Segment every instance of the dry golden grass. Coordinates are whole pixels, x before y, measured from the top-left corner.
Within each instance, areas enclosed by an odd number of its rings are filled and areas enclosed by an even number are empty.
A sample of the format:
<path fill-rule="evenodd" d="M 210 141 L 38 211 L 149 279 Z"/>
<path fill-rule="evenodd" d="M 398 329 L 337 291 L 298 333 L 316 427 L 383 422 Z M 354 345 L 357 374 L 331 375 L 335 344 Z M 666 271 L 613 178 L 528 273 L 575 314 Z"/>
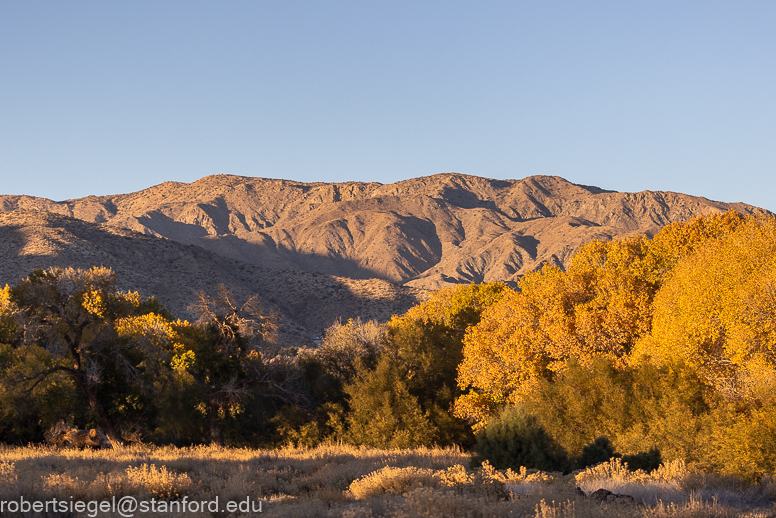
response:
<path fill-rule="evenodd" d="M 470 455 L 454 449 L 381 450 L 331 445 L 308 449 L 255 450 L 206 447 L 179 448 L 138 445 L 118 450 L 58 449 L 46 446 L 0 447 L 0 500 L 27 499 L 103 500 L 130 495 L 140 499 L 188 500 L 211 501 L 217 496 L 222 505 L 229 501 L 262 500 L 262 515 L 289 517 L 467 517 L 533 517 L 538 518 L 627 517 L 691 518 L 746 516 L 750 518 L 776 517 L 769 499 L 775 495 L 773 479 L 767 476 L 759 485 L 741 486 L 735 481 L 690 473 L 682 464 L 670 464 L 650 474 L 627 471 L 617 460 L 567 477 L 522 469 L 518 472 L 496 470 L 486 463 L 480 470 L 469 469 Z M 602 504 L 575 492 L 577 484 L 589 493 L 601 487 L 636 497 L 638 504 Z M 212 516 L 207 511 L 185 516 Z"/>

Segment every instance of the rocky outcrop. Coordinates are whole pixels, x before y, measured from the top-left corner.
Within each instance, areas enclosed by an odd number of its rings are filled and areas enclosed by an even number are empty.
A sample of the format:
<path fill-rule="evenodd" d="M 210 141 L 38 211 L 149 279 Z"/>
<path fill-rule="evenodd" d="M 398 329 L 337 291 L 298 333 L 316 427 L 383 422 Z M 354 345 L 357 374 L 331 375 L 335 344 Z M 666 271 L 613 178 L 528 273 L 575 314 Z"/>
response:
<path fill-rule="evenodd" d="M 608 503 L 620 503 L 631 504 L 635 503 L 635 498 L 629 495 L 612 493 L 614 492 L 601 488 L 586 496 L 591 500 Z"/>

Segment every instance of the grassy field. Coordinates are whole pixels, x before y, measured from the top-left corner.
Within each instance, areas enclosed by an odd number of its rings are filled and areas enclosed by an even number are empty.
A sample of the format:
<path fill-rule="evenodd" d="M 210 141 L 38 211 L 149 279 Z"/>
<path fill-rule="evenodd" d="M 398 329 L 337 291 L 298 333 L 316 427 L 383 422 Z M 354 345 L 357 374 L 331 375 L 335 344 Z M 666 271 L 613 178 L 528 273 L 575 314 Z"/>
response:
<path fill-rule="evenodd" d="M 40 446 L 0 447 L 0 500 L 5 502 L 58 500 L 60 505 L 78 501 L 108 502 L 127 496 L 158 505 L 156 513 L 133 514 L 137 516 L 175 516 L 164 511 L 168 501 L 212 503 L 217 496 L 222 511 L 231 500 L 237 505 L 261 505 L 261 515 L 289 517 L 499 517 L 504 516 L 545 518 L 556 517 L 776 517 L 776 509 L 770 499 L 776 498 L 776 483 L 767 476 L 758 484 L 747 485 L 730 478 L 690 473 L 681 463 L 669 464 L 649 474 L 628 472 L 616 461 L 570 475 L 527 472 L 498 471 L 486 465 L 481 469 L 470 469 L 470 455 L 454 449 L 378 450 L 332 445 L 308 449 L 257 450 L 203 447 L 187 448 L 135 446 L 117 450 L 58 449 Z M 602 503 L 578 493 L 577 486 L 588 494 L 600 488 L 635 497 L 635 503 Z M 123 516 L 117 511 L 74 510 L 61 513 L 41 513 L 37 516 Z M 237 509 L 234 513 L 192 512 L 190 506 L 182 516 L 257 516 L 255 512 Z M 3 509 L 1 516 L 36 516 L 35 512 L 24 514 Z"/>

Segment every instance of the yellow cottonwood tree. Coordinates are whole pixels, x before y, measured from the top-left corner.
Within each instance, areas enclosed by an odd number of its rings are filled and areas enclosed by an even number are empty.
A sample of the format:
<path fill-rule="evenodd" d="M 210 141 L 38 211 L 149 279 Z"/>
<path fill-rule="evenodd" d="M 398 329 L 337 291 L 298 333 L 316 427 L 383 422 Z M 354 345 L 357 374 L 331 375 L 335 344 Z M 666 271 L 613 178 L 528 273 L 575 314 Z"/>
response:
<path fill-rule="evenodd" d="M 546 265 L 541 271 L 528 274 L 520 282 L 520 291 L 505 298 L 485 311 L 479 324 L 468 331 L 464 341 L 464 359 L 459 368 L 458 382 L 461 389 L 469 389 L 469 393 L 456 400 L 455 414 L 468 419 L 478 427 L 483 426 L 496 409 L 509 402 L 515 403 L 531 386 L 532 382 L 564 367 L 566 360 L 573 358 L 583 365 L 588 365 L 597 358 L 605 358 L 623 364 L 637 339 L 649 330 L 652 299 L 659 283 L 651 266 L 654 261 L 649 252 L 649 241 L 644 236 L 609 242 L 596 241 L 584 246 L 573 259 L 568 271 Z"/>
<path fill-rule="evenodd" d="M 655 300 L 652 332 L 640 342 L 636 352 L 640 360 L 650 359 L 659 363 L 684 362 L 697 368 L 705 377 L 731 396 L 749 398 L 761 383 L 773 384 L 776 379 L 776 253 L 776 219 L 769 217 L 748 217 L 732 232 L 708 241 L 694 252 L 680 260 Z"/>
<path fill-rule="evenodd" d="M 18 309 L 11 299 L 11 292 L 10 288 L 7 284 L 3 289 L 0 289 L 0 344 L 8 344 L 19 339 L 19 329 L 13 317 Z"/>
<path fill-rule="evenodd" d="M 650 240 L 647 236 L 636 236 L 606 242 L 594 241 L 582 247 L 573 258 L 567 271 L 547 265 L 540 271 L 527 274 L 520 282 L 518 292 L 504 298 L 484 311 L 480 323 L 470 329 L 464 340 L 464 358 L 458 373 L 459 388 L 468 392 L 455 401 L 455 415 L 470 420 L 478 430 L 495 411 L 507 403 L 516 403 L 535 381 L 563 368 L 569 358 L 589 366 L 595 359 L 607 359 L 622 367 L 628 363 L 633 348 L 652 328 L 654 297 L 678 261 L 709 240 L 729 233 L 746 219 L 733 211 L 668 226 Z"/>

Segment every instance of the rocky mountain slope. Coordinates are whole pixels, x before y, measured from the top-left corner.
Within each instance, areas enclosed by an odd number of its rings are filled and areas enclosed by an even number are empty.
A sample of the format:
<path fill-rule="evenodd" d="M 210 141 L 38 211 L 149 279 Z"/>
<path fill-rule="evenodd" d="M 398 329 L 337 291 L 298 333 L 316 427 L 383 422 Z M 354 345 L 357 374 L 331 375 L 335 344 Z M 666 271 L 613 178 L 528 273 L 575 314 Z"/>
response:
<path fill-rule="evenodd" d="M 220 284 L 224 284 L 242 301 L 257 293 L 265 310 L 277 312 L 281 320 L 280 339 L 285 345 L 310 345 L 314 336 L 318 335 L 335 320 L 359 317 L 385 321 L 393 314 L 402 312 L 428 297 L 424 290 L 400 286 L 379 279 L 357 280 L 316 273 L 287 270 L 275 270 L 222 257 L 205 249 L 104 224 L 100 225 L 43 211 L 20 209 L 0 215 L 0 285 L 15 284 L 35 268 L 47 268 L 51 266 L 88 268 L 95 265 L 111 266 L 116 273 L 120 289 L 138 291 L 145 296 L 154 295 L 180 318 L 192 318 L 187 306 L 195 301 L 195 293 L 201 290 L 214 295 Z"/>
<path fill-rule="evenodd" d="M 96 224 L 105 235 L 118 235 L 127 229 L 186 245 L 197 245 L 213 253 L 212 259 L 226 258 L 265 268 L 313 272 L 356 279 L 381 279 L 417 288 L 435 289 L 449 283 L 513 280 L 546 262 L 565 266 L 573 252 L 584 242 L 636 233 L 653 233 L 666 224 L 732 208 L 744 213 L 760 210 L 741 203 L 725 203 L 669 192 L 618 193 L 570 183 L 559 177 L 536 176 L 518 180 L 495 180 L 452 173 L 435 175 L 389 184 L 351 182 L 306 184 L 292 181 L 219 175 L 207 177 L 189 184 L 168 182 L 135 193 L 77 199 L 60 202 L 25 196 L 0 196 L 0 210 L 49 212 Z M 193 254 L 191 248 L 179 248 Z"/>

